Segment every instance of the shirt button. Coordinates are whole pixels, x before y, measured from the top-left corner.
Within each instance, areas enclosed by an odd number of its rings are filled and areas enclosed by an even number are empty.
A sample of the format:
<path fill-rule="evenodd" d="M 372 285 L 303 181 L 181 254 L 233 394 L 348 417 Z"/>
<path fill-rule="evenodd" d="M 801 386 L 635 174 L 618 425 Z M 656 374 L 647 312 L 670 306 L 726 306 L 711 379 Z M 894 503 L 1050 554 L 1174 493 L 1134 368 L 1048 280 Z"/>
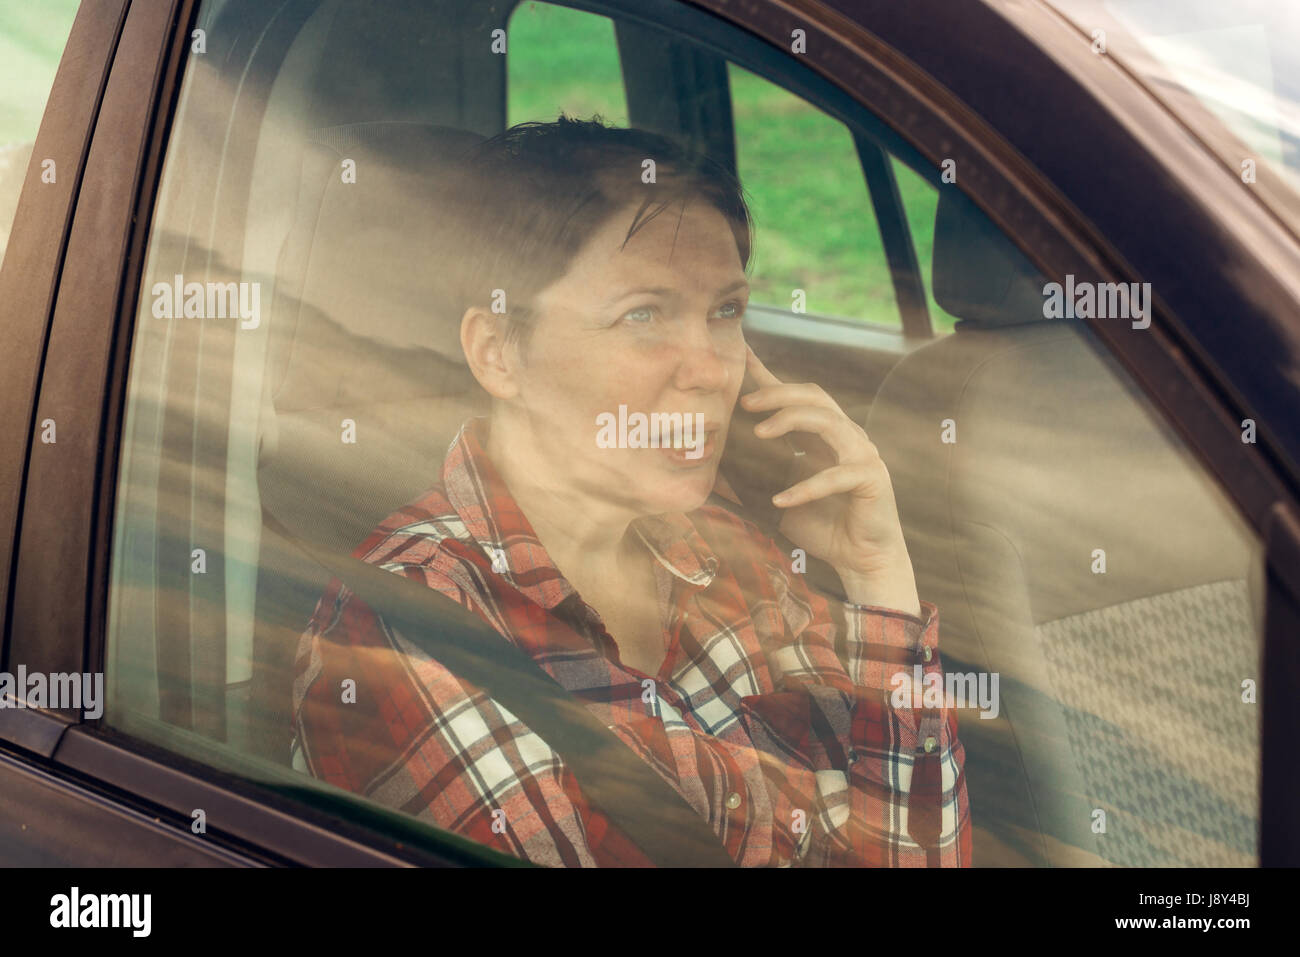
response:
<path fill-rule="evenodd" d="M 931 753 L 937 748 L 937 739 L 933 736 L 927 736 L 924 741 L 924 749 L 926 753 Z"/>
<path fill-rule="evenodd" d="M 925 645 L 923 653 L 923 658 L 925 662 L 929 662 L 932 660 L 933 654 L 931 647 Z"/>
<path fill-rule="evenodd" d="M 734 810 L 740 806 L 741 802 L 741 796 L 736 792 L 732 792 L 727 796 L 725 804 L 728 809 Z"/>

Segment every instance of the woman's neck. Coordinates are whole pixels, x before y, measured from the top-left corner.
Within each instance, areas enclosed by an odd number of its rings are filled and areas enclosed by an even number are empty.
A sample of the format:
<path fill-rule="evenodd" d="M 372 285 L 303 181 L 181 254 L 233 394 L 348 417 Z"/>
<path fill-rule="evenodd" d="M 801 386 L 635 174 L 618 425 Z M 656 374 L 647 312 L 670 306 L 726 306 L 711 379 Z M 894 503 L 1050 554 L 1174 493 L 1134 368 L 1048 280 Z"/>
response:
<path fill-rule="evenodd" d="M 624 568 L 643 559 L 630 526 L 636 516 L 621 508 L 592 500 L 570 487 L 562 477 L 553 475 L 545 467 L 541 457 L 506 453 L 506 447 L 518 451 L 521 445 L 506 437 L 501 430 L 492 429 L 485 448 L 497 471 L 553 563 L 572 584 L 620 580 Z"/>

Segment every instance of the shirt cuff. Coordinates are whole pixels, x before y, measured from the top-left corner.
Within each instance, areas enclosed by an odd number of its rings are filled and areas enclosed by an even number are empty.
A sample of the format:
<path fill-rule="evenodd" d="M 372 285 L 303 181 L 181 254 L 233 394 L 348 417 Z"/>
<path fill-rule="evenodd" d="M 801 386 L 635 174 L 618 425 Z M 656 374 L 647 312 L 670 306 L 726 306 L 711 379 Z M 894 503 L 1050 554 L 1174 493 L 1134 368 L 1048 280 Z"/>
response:
<path fill-rule="evenodd" d="M 866 613 L 884 615 L 905 620 L 917 624 L 924 631 L 929 625 L 931 620 L 937 612 L 937 607 L 931 603 L 921 600 L 921 613 L 920 617 L 895 609 L 883 606 L 867 605 L 861 605 L 846 601 L 842 602 L 846 608 Z"/>
<path fill-rule="evenodd" d="M 894 674 L 901 670 L 911 672 L 913 665 L 920 665 L 927 673 L 940 667 L 938 648 L 938 609 L 933 603 L 920 600 L 922 615 L 918 617 L 896 609 L 844 602 L 846 666 L 855 683 L 874 689 L 889 689 Z"/>

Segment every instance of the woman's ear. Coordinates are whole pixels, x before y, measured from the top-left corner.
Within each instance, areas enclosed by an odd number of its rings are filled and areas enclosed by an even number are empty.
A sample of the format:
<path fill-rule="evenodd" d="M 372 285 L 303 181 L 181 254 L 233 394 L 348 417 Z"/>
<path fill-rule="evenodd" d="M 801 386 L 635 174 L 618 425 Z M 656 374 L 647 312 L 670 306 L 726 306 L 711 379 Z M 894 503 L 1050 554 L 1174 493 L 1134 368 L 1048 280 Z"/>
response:
<path fill-rule="evenodd" d="M 503 316 L 479 307 L 471 307 L 463 314 L 460 331 L 460 341 L 471 372 L 483 388 L 494 398 L 507 399 L 514 398 L 518 393 L 517 371 L 519 366 L 517 344 L 507 339 L 508 320 Z"/>

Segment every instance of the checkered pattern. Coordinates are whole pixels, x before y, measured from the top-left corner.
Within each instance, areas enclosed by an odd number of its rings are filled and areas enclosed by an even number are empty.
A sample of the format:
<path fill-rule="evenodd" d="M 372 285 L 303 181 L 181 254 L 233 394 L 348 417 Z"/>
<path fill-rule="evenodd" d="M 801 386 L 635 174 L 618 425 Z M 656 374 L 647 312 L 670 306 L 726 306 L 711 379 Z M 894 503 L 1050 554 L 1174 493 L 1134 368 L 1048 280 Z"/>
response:
<path fill-rule="evenodd" d="M 922 619 L 889 609 L 828 602 L 808 589 L 776 546 L 749 523 L 718 507 L 640 520 L 635 528 L 654 555 L 661 593 L 669 596 L 668 652 L 659 674 L 650 676 L 620 663 L 617 642 L 555 567 L 483 450 L 481 420 L 469 420 L 448 451 L 441 483 L 385 520 L 353 553 L 359 558 L 427 585 L 474 612 L 529 655 L 660 774 L 710 824 L 725 848 L 741 866 L 969 866 L 971 829 L 956 715 L 951 709 L 893 708 L 890 677 L 921 662 L 926 673 L 940 673 L 937 608 L 922 601 Z M 651 861 L 586 798 L 561 757 L 500 704 L 426 655 L 336 580 L 330 584 L 300 641 L 293 692 L 294 744 L 313 776 L 504 852 L 550 866 L 648 866 Z M 343 703 L 344 680 L 355 680 L 356 702 Z M 492 570 L 497 548 L 507 556 L 504 570 Z"/>

